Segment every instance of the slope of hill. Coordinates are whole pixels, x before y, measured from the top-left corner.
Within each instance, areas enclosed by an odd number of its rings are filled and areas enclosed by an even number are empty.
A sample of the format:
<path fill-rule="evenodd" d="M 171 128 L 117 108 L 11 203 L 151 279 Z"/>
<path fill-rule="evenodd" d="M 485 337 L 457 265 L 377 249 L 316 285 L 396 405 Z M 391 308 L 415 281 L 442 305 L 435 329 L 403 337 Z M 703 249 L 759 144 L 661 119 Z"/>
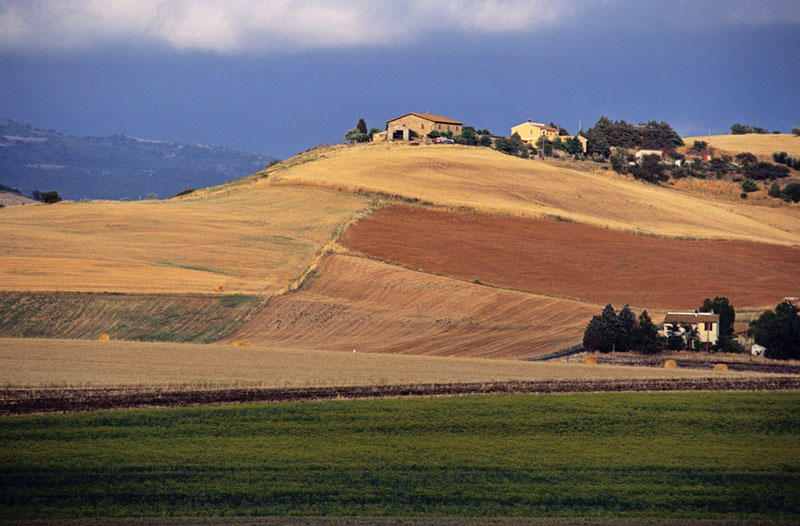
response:
<path fill-rule="evenodd" d="M 745 134 L 741 135 L 725 135 L 694 137 L 683 138 L 685 143 L 690 148 L 695 141 L 705 141 L 712 147 L 721 151 L 734 154 L 744 152 L 749 152 L 760 157 L 771 158 L 772 152 L 786 152 L 791 156 L 796 158 L 800 157 L 800 136 L 785 134 Z"/>
<path fill-rule="evenodd" d="M 320 252 L 345 225 L 370 209 L 368 198 L 318 188 L 276 187 L 257 182 L 243 191 L 201 200 L 69 203 L 5 208 L 0 211 L 0 236 L 4 241 L 0 251 L 0 290 L 33 291 L 80 291 L 146 293 L 213 293 L 218 286 L 226 293 L 248 293 L 271 294 L 284 290 L 304 275 Z"/>
<path fill-rule="evenodd" d="M 64 199 L 92 198 L 97 199 L 143 198 L 151 192 L 164 198 L 187 188 L 200 188 L 220 184 L 230 180 L 248 175 L 264 167 L 271 160 L 265 156 L 205 145 L 143 139 L 121 135 L 98 137 L 79 137 L 64 135 L 51 130 L 43 130 L 9 120 L 0 120 L 0 183 L 19 188 L 29 196 L 33 190 L 57 190 Z"/>
<path fill-rule="evenodd" d="M 707 297 L 726 296 L 738 307 L 773 307 L 781 298 L 796 294 L 795 282 L 800 273 L 800 250 L 784 246 L 740 241 L 698 241 L 652 238 L 584 225 L 506 216 L 454 213 L 407 207 L 392 207 L 379 210 L 349 228 L 341 242 L 346 248 L 422 271 L 531 292 L 595 303 L 675 310 L 693 310 Z"/>
<path fill-rule="evenodd" d="M 275 183 L 317 185 L 351 192 L 364 191 L 379 192 L 455 208 L 465 207 L 482 212 L 502 213 L 528 217 L 552 217 L 626 231 L 671 237 L 748 240 L 800 246 L 800 218 L 789 216 L 765 207 L 752 216 L 753 206 L 696 197 L 674 190 L 653 185 L 561 168 L 539 162 L 512 157 L 484 148 L 449 146 L 367 146 L 337 149 L 313 162 L 300 163 L 288 169 L 271 172 Z"/>

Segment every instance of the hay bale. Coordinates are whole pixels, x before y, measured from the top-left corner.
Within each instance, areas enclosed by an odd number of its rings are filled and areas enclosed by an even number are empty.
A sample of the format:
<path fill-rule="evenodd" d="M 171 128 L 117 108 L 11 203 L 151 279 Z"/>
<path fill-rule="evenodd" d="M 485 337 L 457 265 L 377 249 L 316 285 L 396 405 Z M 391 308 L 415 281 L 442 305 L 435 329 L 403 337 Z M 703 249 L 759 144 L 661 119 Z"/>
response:
<path fill-rule="evenodd" d="M 235 340 L 231 343 L 235 346 L 248 347 L 252 346 L 250 341 L 245 339 L 246 340 Z"/>
<path fill-rule="evenodd" d="M 583 362 L 585 364 L 593 365 L 597 365 L 598 361 L 596 357 L 591 355 L 589 356 L 584 357 Z"/>
<path fill-rule="evenodd" d="M 108 341 L 110 340 L 110 336 L 106 333 L 102 333 L 98 338 L 98 341 Z"/>
<path fill-rule="evenodd" d="M 726 364 L 722 363 L 719 363 L 714 366 L 714 370 L 717 371 L 728 371 L 728 367 Z"/>
<path fill-rule="evenodd" d="M 665 361 L 664 366 L 664 368 L 670 369 L 677 368 L 677 363 L 673 360 L 670 359 L 670 360 Z"/>
<path fill-rule="evenodd" d="M 224 290 L 223 286 L 219 285 L 215 285 L 213 291 L 219 293 L 224 291 Z"/>

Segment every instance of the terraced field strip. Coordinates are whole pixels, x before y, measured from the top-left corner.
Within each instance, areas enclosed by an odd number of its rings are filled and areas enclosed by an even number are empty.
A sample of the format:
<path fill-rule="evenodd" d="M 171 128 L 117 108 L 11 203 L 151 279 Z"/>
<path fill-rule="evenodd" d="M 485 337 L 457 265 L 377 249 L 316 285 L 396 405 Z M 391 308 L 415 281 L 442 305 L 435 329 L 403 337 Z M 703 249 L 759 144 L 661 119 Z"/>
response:
<path fill-rule="evenodd" d="M 293 388 L 346 386 L 537 381 L 577 381 L 584 380 L 710 378 L 747 378 L 758 375 L 731 372 L 719 373 L 710 370 L 670 369 L 647 367 L 598 366 L 555 362 L 539 363 L 515 360 L 459 358 L 286 349 L 265 346 L 237 347 L 229 345 L 156 343 L 104 341 L 27 339 L 0 339 L 0 385 L 21 388 L 116 388 L 139 387 L 180 390 L 188 390 L 247 387 Z"/>
<path fill-rule="evenodd" d="M 220 289 L 227 293 L 270 294 L 280 292 L 304 274 L 322 250 L 344 226 L 368 210 L 370 198 L 310 187 L 271 187 L 262 179 L 203 199 L 185 199 L 164 201 L 65 203 L 47 206 L 6 207 L 0 211 L 0 290 L 29 291 L 77 291 L 142 293 L 211 294 Z"/>
<path fill-rule="evenodd" d="M 303 291 L 272 299 L 229 339 L 247 339 L 260 344 L 291 348 L 449 356 L 503 358 L 520 358 L 553 351 L 554 347 L 570 345 L 581 339 L 586 324 L 601 306 L 488 287 L 410 270 L 368 259 L 337 254 L 326 258 L 313 279 L 309 281 Z"/>
<path fill-rule="evenodd" d="M 627 303 L 637 307 L 663 310 L 696 309 L 705 297 L 726 296 L 737 308 L 773 306 L 791 291 L 800 273 L 800 250 L 782 246 L 740 241 L 693 241 L 645 237 L 596 227 L 546 220 L 481 214 L 448 212 L 396 206 L 379 210 L 349 228 L 340 242 L 348 249 L 425 272 L 546 295 L 602 304 L 611 302 L 619 308 Z"/>
<path fill-rule="evenodd" d="M 729 134 L 724 135 L 689 137 L 684 138 L 685 145 L 690 148 L 695 141 L 705 141 L 712 147 L 725 152 L 735 153 L 748 152 L 772 161 L 771 153 L 783 151 L 796 158 L 800 157 L 800 137 L 789 134 L 752 134 L 734 135 Z"/>
<path fill-rule="evenodd" d="M 731 239 L 800 246 L 800 219 L 772 211 L 768 208 L 693 196 L 666 188 L 625 179 L 563 168 L 536 161 L 517 158 L 484 148 L 451 145 L 417 146 L 366 145 L 332 150 L 323 158 L 293 166 L 269 176 L 273 184 L 305 184 L 337 189 L 349 192 L 365 191 L 378 192 L 455 208 L 466 207 L 479 211 L 530 217 L 558 216 L 573 221 L 626 231 L 639 231 L 662 236 Z"/>
<path fill-rule="evenodd" d="M 529 517 L 776 521 L 800 521 L 800 501 L 795 497 L 800 480 L 800 393 L 796 392 L 581 393 L 554 396 L 498 395 L 258 404 L 219 407 L 127 410 L 0 417 L 0 505 L 4 520 L 123 518 L 174 518 L 219 516 L 334 517 L 349 525 L 347 517 Z"/>
<path fill-rule="evenodd" d="M 0 292 L 0 338 L 72 338 L 95 339 L 104 334 L 115 340 L 190 342 L 208 343 L 230 335 L 262 299 L 256 296 L 219 294 L 215 296 L 76 293 L 72 292 L 52 293 Z M 26 347 L 48 346 L 38 342 Z M 0 348 L 6 348 L 1 342 Z"/>

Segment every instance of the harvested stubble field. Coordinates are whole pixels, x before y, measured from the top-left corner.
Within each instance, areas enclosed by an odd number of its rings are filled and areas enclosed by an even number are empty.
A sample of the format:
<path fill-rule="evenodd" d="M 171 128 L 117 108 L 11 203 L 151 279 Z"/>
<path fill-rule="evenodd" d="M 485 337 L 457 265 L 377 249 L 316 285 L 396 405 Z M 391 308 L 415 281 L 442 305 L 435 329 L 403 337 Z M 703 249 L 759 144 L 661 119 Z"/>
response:
<path fill-rule="evenodd" d="M 786 152 L 793 157 L 800 157 L 800 137 L 789 134 L 755 134 L 733 135 L 724 135 L 693 137 L 682 138 L 689 149 L 695 141 L 706 141 L 710 146 L 723 152 L 734 154 L 744 152 L 749 152 L 772 162 L 771 156 L 772 152 Z"/>
<path fill-rule="evenodd" d="M 104 333 L 116 340 L 165 341 L 206 343 L 216 341 L 231 334 L 237 326 L 262 299 L 256 296 L 220 294 L 213 296 L 161 295 L 86 293 L 72 292 L 38 293 L 9 292 L 0 291 L 0 337 L 25 338 L 72 338 L 95 339 Z"/>
<path fill-rule="evenodd" d="M 380 192 L 454 208 L 464 207 L 483 212 L 496 212 L 529 217 L 557 216 L 572 221 L 623 230 L 672 237 L 735 239 L 789 245 L 800 245 L 800 219 L 778 212 L 774 209 L 693 196 L 683 192 L 630 180 L 562 168 L 545 163 L 508 156 L 489 149 L 448 145 L 430 146 L 365 146 L 334 149 L 324 158 L 294 166 L 270 176 L 273 184 L 301 184 L 322 186 L 350 192 L 361 191 Z"/>
<path fill-rule="evenodd" d="M 797 392 L 767 393 L 623 393 L 362 400 L 318 403 L 260 404 L 226 407 L 123 411 L 52 415 L 25 415 L 0 418 L 0 504 L 4 521 L 47 518 L 240 516 L 417 517 L 555 517 L 644 518 L 798 521 L 800 512 L 796 489 L 800 483 L 800 405 Z"/>
<path fill-rule="evenodd" d="M 23 339 L 1 338 L 0 343 L 0 386 L 27 388 L 117 387 L 136 386 L 162 388 L 197 389 L 245 386 L 256 387 L 309 387 L 531 381 L 569 381 L 728 378 L 738 379 L 763 376 L 735 372 L 719 373 L 686 369 L 667 370 L 648 367 L 591 367 L 569 363 L 434 357 L 285 349 L 268 346 L 235 347 L 230 345 L 211 344 L 207 345 L 108 341 Z"/>
<path fill-rule="evenodd" d="M 163 201 L 67 203 L 7 208 L 1 210 L 0 233 L 3 243 L 0 253 L 0 290 L 31 291 L 80 291 L 146 293 L 212 293 L 219 285 L 225 293 L 249 293 L 268 294 L 282 291 L 306 272 L 320 252 L 346 224 L 369 209 L 369 200 L 364 197 L 317 188 L 274 187 L 262 180 L 202 199 L 187 199 Z"/>
<path fill-rule="evenodd" d="M 349 228 L 340 242 L 349 249 L 421 271 L 546 295 L 603 304 L 609 301 L 620 307 L 627 303 L 640 307 L 665 310 L 696 309 L 705 297 L 726 296 L 737 308 L 772 306 L 782 298 L 795 293 L 793 287 L 800 272 L 800 250 L 789 247 L 741 241 L 693 241 L 645 237 L 592 226 L 507 216 L 447 212 L 397 206 L 378 210 Z"/>
<path fill-rule="evenodd" d="M 334 254 L 322 262 L 315 276 L 298 292 L 273 298 L 229 339 L 247 339 L 255 343 L 303 349 L 415 354 L 448 356 L 507 358 L 532 356 L 552 351 L 557 344 L 564 347 L 580 341 L 588 319 L 600 310 L 601 306 L 488 287 L 410 270 L 363 258 Z"/>

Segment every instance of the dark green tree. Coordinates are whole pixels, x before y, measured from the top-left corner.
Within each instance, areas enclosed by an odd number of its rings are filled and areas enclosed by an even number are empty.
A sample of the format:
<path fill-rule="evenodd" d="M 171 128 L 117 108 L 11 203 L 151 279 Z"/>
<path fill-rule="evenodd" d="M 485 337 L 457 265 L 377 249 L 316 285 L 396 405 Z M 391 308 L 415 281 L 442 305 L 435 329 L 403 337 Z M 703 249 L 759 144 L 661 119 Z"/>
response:
<path fill-rule="evenodd" d="M 654 183 L 664 180 L 669 177 L 664 171 L 664 167 L 658 155 L 644 155 L 641 160 L 640 163 L 635 166 L 631 167 L 631 171 L 635 178 Z"/>
<path fill-rule="evenodd" d="M 782 302 L 776 306 L 775 311 L 768 310 L 751 323 L 754 333 L 755 342 L 767 348 L 765 356 L 776 359 L 800 359 L 800 318 L 797 307 L 787 302 Z"/>
<path fill-rule="evenodd" d="M 756 156 L 751 153 L 747 152 L 742 152 L 735 156 L 736 161 L 744 168 L 746 169 L 751 166 L 755 164 L 758 160 Z"/>
<path fill-rule="evenodd" d="M 32 193 L 33 199 L 40 201 L 47 204 L 53 204 L 62 201 L 60 194 L 56 190 L 46 191 L 42 191 L 34 190 Z"/>
<path fill-rule="evenodd" d="M 638 323 L 633 335 L 631 343 L 631 348 L 641 353 L 648 354 L 659 352 L 661 350 L 661 346 L 657 328 L 651 319 L 646 310 L 639 315 Z"/>
<path fill-rule="evenodd" d="M 742 189 L 744 192 L 748 192 L 748 193 L 757 191 L 759 188 L 757 184 L 753 180 L 749 179 L 745 179 L 742 183 Z"/>
<path fill-rule="evenodd" d="M 779 184 L 780 183 L 774 182 L 770 185 L 768 192 L 769 197 L 779 198 L 783 198 L 783 194 Z"/>
<path fill-rule="evenodd" d="M 627 304 L 626 304 L 617 316 L 617 319 L 621 328 L 621 337 L 618 337 L 616 344 L 616 350 L 619 352 L 625 352 L 631 349 L 632 340 L 638 326 L 636 316 Z"/>
<path fill-rule="evenodd" d="M 786 166 L 781 166 L 766 162 L 758 162 L 744 169 L 745 176 L 755 180 L 763 180 L 768 179 L 773 180 L 777 178 L 783 178 L 789 176 L 789 170 Z"/>
<path fill-rule="evenodd" d="M 481 134 L 479 139 L 478 141 L 478 145 L 482 147 L 491 147 L 492 143 L 490 134 Z"/>
<path fill-rule="evenodd" d="M 800 183 L 796 182 L 791 182 L 784 187 L 782 191 L 782 195 L 785 199 L 790 200 L 795 203 L 800 202 Z"/>
<path fill-rule="evenodd" d="M 739 350 L 733 337 L 734 333 L 733 329 L 736 316 L 735 309 L 729 302 L 728 298 L 724 297 L 715 297 L 713 301 L 708 298 L 704 299 L 702 306 L 697 310 L 708 313 L 712 312 L 719 315 L 719 335 L 716 348 L 723 351 L 733 352 Z"/>
<path fill-rule="evenodd" d="M 614 345 L 615 333 L 613 329 L 601 315 L 595 315 L 590 321 L 585 329 L 583 340 L 584 348 L 589 351 L 598 351 L 606 353 L 611 351 Z"/>
<path fill-rule="evenodd" d="M 359 120 L 357 124 L 356 129 L 360 133 L 366 134 L 368 133 L 368 129 L 364 119 L 363 118 L 359 118 Z"/>
<path fill-rule="evenodd" d="M 472 145 L 478 145 L 478 137 L 476 132 L 474 128 L 470 126 L 463 126 L 461 135 L 455 137 L 455 142 L 459 144 Z"/>

